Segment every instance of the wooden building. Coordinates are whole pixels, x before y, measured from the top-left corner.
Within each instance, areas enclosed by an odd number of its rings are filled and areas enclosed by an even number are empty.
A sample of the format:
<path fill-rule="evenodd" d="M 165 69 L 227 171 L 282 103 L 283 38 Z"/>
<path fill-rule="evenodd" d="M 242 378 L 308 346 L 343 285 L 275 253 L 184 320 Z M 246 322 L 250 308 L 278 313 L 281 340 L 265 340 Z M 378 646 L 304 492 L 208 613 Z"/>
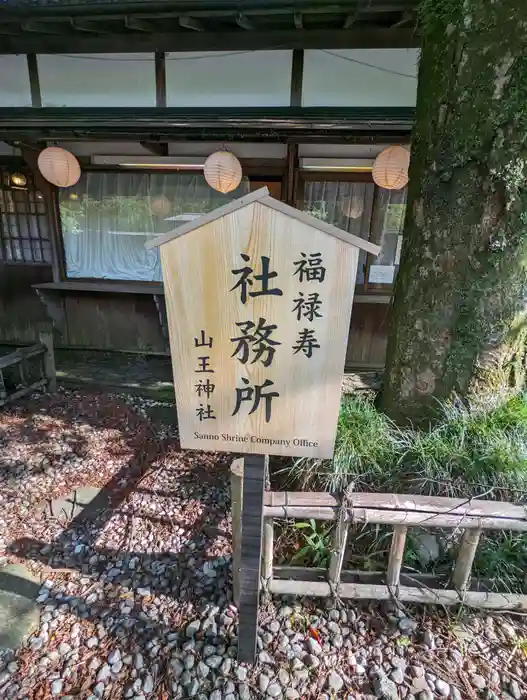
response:
<path fill-rule="evenodd" d="M 53 318 L 58 347 L 168 353 L 159 253 L 143 246 L 149 237 L 167 231 L 243 193 L 266 185 L 273 196 L 382 247 L 379 257 L 361 253 L 347 355 L 349 368 L 375 368 L 383 365 L 393 282 L 397 269 L 407 192 L 382 190 L 372 183 L 372 160 L 386 145 L 409 142 L 415 103 L 418 58 L 414 0 L 337 0 L 336 4 L 314 0 L 251 2 L 244 0 L 150 0 L 147 4 L 125 0 L 22 0 L 0 6 L 0 344 L 23 344 L 35 341 L 36 321 Z M 47 145 L 60 145 L 78 156 L 84 174 L 73 188 L 57 190 L 43 179 L 36 164 L 39 151 Z M 238 190 L 225 196 L 207 187 L 202 170 L 206 156 L 225 147 L 241 160 L 244 176 Z"/>

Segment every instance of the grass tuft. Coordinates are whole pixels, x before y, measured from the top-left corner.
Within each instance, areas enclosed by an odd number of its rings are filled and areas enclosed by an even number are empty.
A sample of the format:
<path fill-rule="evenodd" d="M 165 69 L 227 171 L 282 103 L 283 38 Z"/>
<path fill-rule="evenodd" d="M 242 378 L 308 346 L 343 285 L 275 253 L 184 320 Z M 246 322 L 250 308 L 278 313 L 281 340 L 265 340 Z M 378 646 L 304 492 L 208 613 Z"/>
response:
<path fill-rule="evenodd" d="M 491 406 L 473 411 L 461 405 L 445 404 L 441 406 L 441 420 L 427 430 L 400 428 L 375 408 L 372 395 L 357 394 L 345 397 L 340 414 L 333 460 L 298 459 L 287 470 L 289 481 L 304 490 L 341 491 L 353 482 L 355 490 L 425 494 L 456 497 L 481 497 L 516 502 L 527 493 L 527 397 L 515 397 L 502 406 Z"/>

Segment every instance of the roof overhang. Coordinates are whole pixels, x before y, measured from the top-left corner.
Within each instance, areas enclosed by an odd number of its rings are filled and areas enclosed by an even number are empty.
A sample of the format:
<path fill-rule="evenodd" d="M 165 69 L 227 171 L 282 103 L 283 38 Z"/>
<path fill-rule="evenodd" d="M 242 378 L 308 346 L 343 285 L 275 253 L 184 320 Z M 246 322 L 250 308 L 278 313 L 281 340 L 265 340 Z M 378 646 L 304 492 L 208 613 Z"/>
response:
<path fill-rule="evenodd" d="M 411 132 L 415 113 L 414 108 L 261 108 L 244 108 L 0 108 L 0 140 L 11 142 L 26 140 L 119 140 L 163 142 L 172 140 L 199 141 L 226 141 L 279 142 L 374 143 L 378 142 L 407 143 Z"/>
<path fill-rule="evenodd" d="M 146 3 L 114 0 L 61 0 L 19 0 L 0 5 L 0 53 L 96 53 L 172 51 L 253 50 L 283 49 L 406 48 L 419 46 L 419 38 L 415 30 L 417 0 L 294 0 L 173 0 L 150 0 Z"/>

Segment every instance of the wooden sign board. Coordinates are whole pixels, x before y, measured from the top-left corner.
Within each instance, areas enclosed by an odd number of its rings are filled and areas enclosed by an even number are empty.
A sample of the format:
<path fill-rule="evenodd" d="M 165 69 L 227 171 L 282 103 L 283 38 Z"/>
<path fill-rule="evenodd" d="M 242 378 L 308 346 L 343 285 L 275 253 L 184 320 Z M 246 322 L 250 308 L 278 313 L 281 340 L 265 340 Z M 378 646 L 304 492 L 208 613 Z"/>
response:
<path fill-rule="evenodd" d="M 160 246 L 181 445 L 189 449 L 328 458 L 332 456 L 339 410 L 342 378 L 359 252 L 360 247 L 376 254 L 379 248 L 269 197 L 265 188 L 244 197 L 151 242 L 148 247 Z"/>

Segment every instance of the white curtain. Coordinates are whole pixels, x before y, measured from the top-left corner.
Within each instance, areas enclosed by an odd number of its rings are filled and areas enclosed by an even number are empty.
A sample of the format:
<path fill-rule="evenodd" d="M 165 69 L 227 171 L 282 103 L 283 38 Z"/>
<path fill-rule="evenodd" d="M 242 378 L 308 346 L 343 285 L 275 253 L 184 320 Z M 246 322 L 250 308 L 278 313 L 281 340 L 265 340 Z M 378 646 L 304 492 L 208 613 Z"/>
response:
<path fill-rule="evenodd" d="M 225 195 L 210 188 L 201 173 L 177 172 L 164 173 L 120 172 L 93 172 L 84 172 L 76 187 L 60 190 L 59 201 L 68 277 L 145 281 L 161 281 L 162 277 L 158 249 L 147 251 L 143 245 L 150 237 L 166 232 L 249 191 L 248 179 L 244 179 L 237 190 Z"/>

